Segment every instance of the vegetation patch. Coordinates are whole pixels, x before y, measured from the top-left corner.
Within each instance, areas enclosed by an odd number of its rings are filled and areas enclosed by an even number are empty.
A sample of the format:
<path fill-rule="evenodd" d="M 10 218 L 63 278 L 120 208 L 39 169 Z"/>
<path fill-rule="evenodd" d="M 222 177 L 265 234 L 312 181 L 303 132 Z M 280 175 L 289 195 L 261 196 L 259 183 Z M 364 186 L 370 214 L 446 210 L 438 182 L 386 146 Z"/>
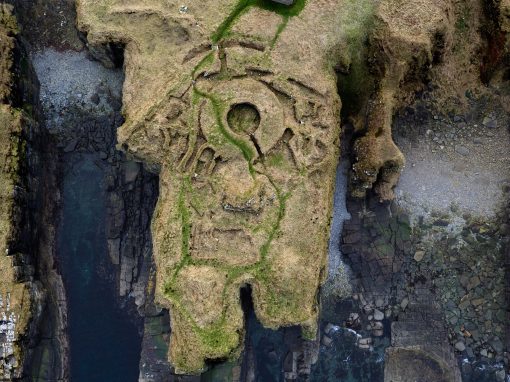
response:
<path fill-rule="evenodd" d="M 273 2 L 269 0 L 240 0 L 225 20 L 221 23 L 219 27 L 211 37 L 213 42 L 217 43 L 223 39 L 230 31 L 236 20 L 244 13 L 252 7 L 256 7 L 274 12 L 282 16 L 283 21 L 279 29 L 278 34 L 284 29 L 289 18 L 296 16 L 304 9 L 307 0 L 296 0 L 293 5 L 290 6 Z"/>

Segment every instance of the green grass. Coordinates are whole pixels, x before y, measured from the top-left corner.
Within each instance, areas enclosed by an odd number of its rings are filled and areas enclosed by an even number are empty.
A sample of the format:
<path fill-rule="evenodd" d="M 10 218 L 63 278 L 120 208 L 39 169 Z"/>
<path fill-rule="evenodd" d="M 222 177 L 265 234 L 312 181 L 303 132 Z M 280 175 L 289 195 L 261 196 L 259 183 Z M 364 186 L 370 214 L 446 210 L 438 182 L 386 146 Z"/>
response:
<path fill-rule="evenodd" d="M 273 168 L 277 168 L 283 170 L 290 170 L 291 166 L 283 153 L 279 152 L 275 152 L 277 153 L 272 153 L 266 156 L 265 161 L 264 163 L 268 166 Z"/>
<path fill-rule="evenodd" d="M 1 14 L 0 12 L 0 24 L 11 36 L 19 33 L 19 28 L 15 16 L 8 13 L 6 13 L 2 12 Z"/>
<path fill-rule="evenodd" d="M 191 262 L 191 257 L 189 249 L 190 243 L 191 231 L 190 212 L 187 203 L 186 195 L 188 195 L 191 190 L 191 181 L 189 176 L 184 176 L 179 193 L 177 204 L 178 214 L 181 224 L 181 259 L 174 271 L 172 279 L 172 283 L 167 287 L 171 288 L 180 270 L 186 265 Z"/>
<path fill-rule="evenodd" d="M 191 187 L 191 183 L 189 177 L 185 177 L 182 184 L 181 189 L 179 196 L 178 202 L 179 214 L 181 218 L 182 228 L 182 253 L 183 257 L 189 257 L 189 243 L 191 231 L 190 217 L 190 213 L 188 208 L 186 204 L 185 194 Z"/>
<path fill-rule="evenodd" d="M 288 23 L 289 17 L 283 17 L 283 19 L 282 21 L 278 27 L 277 31 L 271 43 L 271 48 L 273 48 L 282 32 L 284 31 Z"/>
<path fill-rule="evenodd" d="M 216 352 L 221 352 L 222 354 L 226 354 L 230 353 L 231 349 L 236 346 L 239 341 L 239 335 L 235 332 L 231 332 L 225 329 L 225 318 L 222 318 L 219 322 L 206 329 L 196 327 L 195 329 L 197 333 L 200 337 L 203 343 L 209 351 Z"/>
<path fill-rule="evenodd" d="M 282 220 L 285 215 L 286 207 L 286 202 L 289 197 L 292 194 L 288 193 L 282 194 L 280 190 L 276 186 L 270 178 L 268 178 L 275 189 L 276 189 L 279 202 L 279 208 L 278 213 L 277 220 L 271 231 L 267 240 L 262 246 L 260 250 L 260 255 L 263 262 L 267 257 L 268 252 L 272 242 L 279 230 L 280 226 Z"/>
<path fill-rule="evenodd" d="M 211 51 L 195 66 L 192 72 L 192 78 L 195 79 L 196 73 L 201 69 L 206 67 L 210 65 L 214 62 L 214 51 Z"/>
<path fill-rule="evenodd" d="M 469 21 L 471 18 L 471 11 L 470 7 L 466 4 L 465 4 L 461 12 L 458 16 L 455 24 L 456 30 L 459 34 L 463 34 L 469 30 Z"/>
<path fill-rule="evenodd" d="M 291 17 L 297 16 L 304 9 L 307 0 L 296 0 L 294 4 L 290 6 L 288 6 L 281 4 L 275 3 L 269 0 L 240 0 L 231 12 L 214 33 L 211 37 L 212 43 L 217 43 L 223 39 L 230 31 L 236 20 L 243 14 L 252 7 L 256 7 L 270 11 L 281 15 L 284 21 L 283 26 L 278 30 L 277 36 L 286 27 L 286 21 Z"/>
<path fill-rule="evenodd" d="M 224 105 L 219 98 L 212 94 L 208 94 L 197 89 L 197 87 L 193 87 L 193 91 L 200 96 L 207 99 L 211 102 L 215 116 L 216 122 L 216 126 L 221 134 L 226 140 L 228 142 L 238 148 L 247 162 L 249 168 L 250 174 L 254 175 L 254 170 L 252 162 L 254 155 L 253 151 L 249 145 L 245 141 L 238 139 L 228 132 L 223 122 Z"/>
<path fill-rule="evenodd" d="M 317 333 L 315 329 L 308 326 L 302 326 L 301 328 L 301 332 L 304 338 L 308 340 L 312 341 L 316 339 Z"/>

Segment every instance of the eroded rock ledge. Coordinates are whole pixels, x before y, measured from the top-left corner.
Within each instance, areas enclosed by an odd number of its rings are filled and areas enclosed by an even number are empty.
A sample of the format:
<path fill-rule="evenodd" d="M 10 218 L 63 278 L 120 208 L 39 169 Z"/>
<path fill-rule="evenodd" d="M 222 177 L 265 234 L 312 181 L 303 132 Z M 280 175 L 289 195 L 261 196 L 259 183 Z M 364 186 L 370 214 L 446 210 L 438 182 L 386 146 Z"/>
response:
<path fill-rule="evenodd" d="M 360 136 L 354 144 L 354 159 L 351 186 L 353 196 L 360 198 L 373 189 L 381 201 L 392 200 L 395 196 L 393 192 L 405 164 L 404 157 L 392 139 L 392 116 L 425 90 L 432 90 L 435 98 L 432 103 L 446 114 L 467 108 L 468 95 L 479 96 L 487 92 L 486 86 L 493 80 L 497 83 L 507 77 L 509 54 L 508 23 L 509 1 L 489 0 L 474 3 L 470 2 L 445 0 L 419 0 L 404 2 L 386 0 L 378 3 L 374 11 L 365 53 L 352 62 L 347 80 L 351 82 L 348 97 L 359 99 L 356 112 L 348 111 Z"/>
<path fill-rule="evenodd" d="M 420 89 L 427 77 L 430 66 L 440 61 L 445 51 L 450 48 L 452 28 L 452 6 L 449 0 L 415 1 L 402 3 L 390 0 L 380 2 L 374 13 L 372 34 L 370 34 L 367 58 L 361 65 L 368 65 L 365 70 L 365 77 L 372 78 L 373 90 L 369 90 L 359 97 L 365 97 L 361 110 L 357 116 L 356 126 L 362 135 L 354 144 L 354 153 L 355 160 L 351 182 L 352 193 L 356 197 L 364 197 L 369 189 L 373 189 L 382 201 L 394 199 L 394 190 L 405 163 L 404 157 L 392 139 L 392 125 L 393 115 L 409 95 Z"/>

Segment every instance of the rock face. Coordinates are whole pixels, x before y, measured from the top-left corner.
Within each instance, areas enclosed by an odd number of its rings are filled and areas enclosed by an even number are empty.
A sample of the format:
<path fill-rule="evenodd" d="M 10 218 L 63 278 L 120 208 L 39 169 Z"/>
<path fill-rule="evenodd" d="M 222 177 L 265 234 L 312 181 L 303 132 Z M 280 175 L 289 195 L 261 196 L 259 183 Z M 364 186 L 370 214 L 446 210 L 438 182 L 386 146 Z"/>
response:
<path fill-rule="evenodd" d="M 151 265 L 150 219 L 157 196 L 157 177 L 149 173 L 138 163 L 130 161 L 120 152 L 115 150 L 116 139 L 115 132 L 123 120 L 120 113 L 123 76 L 115 57 L 106 54 L 112 52 L 104 49 L 87 52 L 79 39 L 75 24 L 74 1 L 61 0 L 43 1 L 38 0 L 14 4 L 22 32 L 21 39 L 30 56 L 18 61 L 34 65 L 33 80 L 38 85 L 31 91 L 38 99 L 24 101 L 40 114 L 33 117 L 40 121 L 38 133 L 30 135 L 35 142 L 28 141 L 30 156 L 27 160 L 36 171 L 28 176 L 35 185 L 29 194 L 36 194 L 37 200 L 33 203 L 28 203 L 37 223 L 30 229 L 38 234 L 37 243 L 29 246 L 37 252 L 37 271 L 48 296 L 46 303 L 35 304 L 45 318 L 35 333 L 25 336 L 30 338 L 29 350 L 30 354 L 26 373 L 36 380 L 64 380 L 68 378 L 67 309 L 66 292 L 59 273 L 63 267 L 55 242 L 59 232 L 60 208 L 63 204 L 62 180 L 81 155 L 97 155 L 97 163 L 105 173 L 106 193 L 106 217 L 105 228 L 108 241 L 108 253 L 112 263 L 111 272 L 103 272 L 110 282 L 118 284 L 119 302 L 129 315 L 126 320 L 139 317 L 131 302 L 135 302 L 139 314 L 145 316 L 146 285 Z M 88 53 L 101 60 L 101 64 L 93 61 Z M 13 85 L 19 86 L 20 79 L 16 78 Z M 28 89 L 22 89 L 23 98 Z M 118 70 L 106 70 L 103 66 Z M 109 266 L 107 257 L 104 266 Z"/>
<path fill-rule="evenodd" d="M 339 24 L 342 10 L 338 1 L 309 2 L 297 1 L 291 7 L 277 4 L 260 6 L 258 2 L 192 1 L 184 8 L 178 3 L 105 1 L 100 5 L 95 1 L 82 0 L 78 6 L 78 22 L 92 45 L 120 43 L 125 45 L 124 124 L 117 133 L 121 147 L 160 172 L 160 196 L 152 226 L 156 269 L 156 298 L 159 304 L 170 308 L 172 327 L 169 356 L 176 369 L 183 372 L 196 372 L 204 368 L 206 359 L 217 359 L 232 355 L 242 342 L 243 316 L 239 300 L 239 290 L 245 283 L 252 286 L 256 314 L 266 327 L 301 324 L 309 337 L 315 336 L 317 315 L 316 292 L 321 281 L 326 258 L 331 205 L 338 146 L 340 101 L 336 89 L 333 54 L 340 47 L 335 25 Z"/>
<path fill-rule="evenodd" d="M 0 267 L 2 271 L 2 278 L 0 284 L 0 374 L 3 378 L 7 379 L 19 376 L 22 364 L 22 355 L 17 345 L 21 335 L 23 335 L 31 318 L 31 310 L 32 300 L 30 283 L 25 283 L 18 279 L 18 272 L 22 276 L 21 267 L 16 267 L 16 259 L 23 256 L 11 252 L 12 241 L 16 230 L 15 206 L 15 197 L 19 167 L 19 161 L 22 154 L 22 140 L 20 139 L 22 119 L 20 113 L 12 110 L 8 105 L 0 105 L 0 124 L 2 128 L 0 132 L 0 140 L 2 144 L 0 150 L 0 188 Z"/>
<path fill-rule="evenodd" d="M 450 0 L 416 0 L 403 3 L 392 0 L 385 0 L 378 3 L 374 19 L 375 26 L 370 38 L 370 73 L 375 76 L 374 91 L 367 93 L 366 107 L 362 108 L 363 118 L 358 127 L 365 134 L 354 143 L 354 153 L 356 160 L 353 166 L 352 186 L 353 196 L 363 197 L 368 189 L 374 188 L 381 200 L 389 200 L 394 198 L 393 190 L 397 183 L 405 162 L 404 157 L 392 139 L 391 128 L 393 114 L 409 90 L 416 91 L 416 85 L 423 81 L 423 74 L 433 64 L 439 61 L 450 41 L 451 9 Z"/>
<path fill-rule="evenodd" d="M 145 300 L 145 287 L 150 260 L 150 242 L 149 235 L 150 217 L 146 211 L 153 211 L 157 183 L 153 175 L 146 172 L 140 164 L 129 160 L 120 152 L 115 150 L 116 137 L 114 133 L 123 120 L 120 113 L 122 81 L 123 77 L 121 72 L 105 68 L 97 62 L 89 60 L 84 52 L 59 52 L 51 48 L 34 54 L 34 63 L 41 85 L 41 106 L 45 113 L 45 125 L 61 150 L 63 163 L 69 163 L 73 154 L 97 153 L 103 164 L 107 185 L 107 214 L 106 228 L 108 243 L 108 250 L 112 263 L 119 268 L 118 276 L 119 292 L 120 297 L 135 296 L 137 306 L 142 306 Z M 51 70 L 57 64 L 61 67 L 58 72 Z"/>
<path fill-rule="evenodd" d="M 33 325 L 37 320 L 43 301 L 43 293 L 40 284 L 33 280 L 34 266 L 30 255 L 20 243 L 23 238 L 23 212 L 20 206 L 27 201 L 26 181 L 22 177 L 22 173 L 25 169 L 26 142 L 24 136 L 31 120 L 21 111 L 10 106 L 13 97 L 11 93 L 13 64 L 12 59 L 15 47 L 15 36 L 17 29 L 11 6 L 0 3 L 0 175 L 0 267 L 2 274 L 0 281 L 0 380 L 18 379 L 22 376 L 25 357 L 26 336 L 32 333 Z"/>

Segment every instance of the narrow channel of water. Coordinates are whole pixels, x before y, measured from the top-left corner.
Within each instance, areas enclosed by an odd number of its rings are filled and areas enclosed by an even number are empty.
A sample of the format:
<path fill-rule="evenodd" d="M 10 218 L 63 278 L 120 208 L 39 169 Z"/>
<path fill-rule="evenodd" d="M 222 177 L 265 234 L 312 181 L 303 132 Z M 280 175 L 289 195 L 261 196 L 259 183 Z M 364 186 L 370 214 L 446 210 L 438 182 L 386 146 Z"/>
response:
<path fill-rule="evenodd" d="M 123 77 L 121 69 L 108 69 L 89 58 L 86 52 L 65 51 L 61 52 L 49 48 L 34 55 L 34 64 L 41 87 L 41 100 L 45 121 L 45 125 L 59 148 L 59 155 L 61 206 L 60 220 L 56 234 L 56 257 L 66 292 L 68 307 L 67 325 L 69 338 L 70 382 L 134 382 L 138 380 L 141 343 L 142 322 L 129 300 L 119 298 L 119 266 L 113 263 L 109 254 L 108 240 L 111 235 L 111 208 L 109 194 L 116 185 L 113 175 L 120 171 L 119 160 L 115 150 L 115 129 L 121 123 L 120 108 Z"/>
<path fill-rule="evenodd" d="M 63 205 L 62 218 L 58 234 L 57 252 L 68 298 L 68 322 L 70 345 L 70 377 L 72 382 L 115 381 L 123 382 L 136 381 L 138 377 L 138 366 L 141 348 L 141 343 L 136 323 L 128 319 L 125 310 L 120 307 L 116 294 L 112 266 L 108 260 L 105 230 L 105 194 L 104 173 L 98 157 L 92 154 L 70 154 L 68 158 L 63 183 Z"/>

